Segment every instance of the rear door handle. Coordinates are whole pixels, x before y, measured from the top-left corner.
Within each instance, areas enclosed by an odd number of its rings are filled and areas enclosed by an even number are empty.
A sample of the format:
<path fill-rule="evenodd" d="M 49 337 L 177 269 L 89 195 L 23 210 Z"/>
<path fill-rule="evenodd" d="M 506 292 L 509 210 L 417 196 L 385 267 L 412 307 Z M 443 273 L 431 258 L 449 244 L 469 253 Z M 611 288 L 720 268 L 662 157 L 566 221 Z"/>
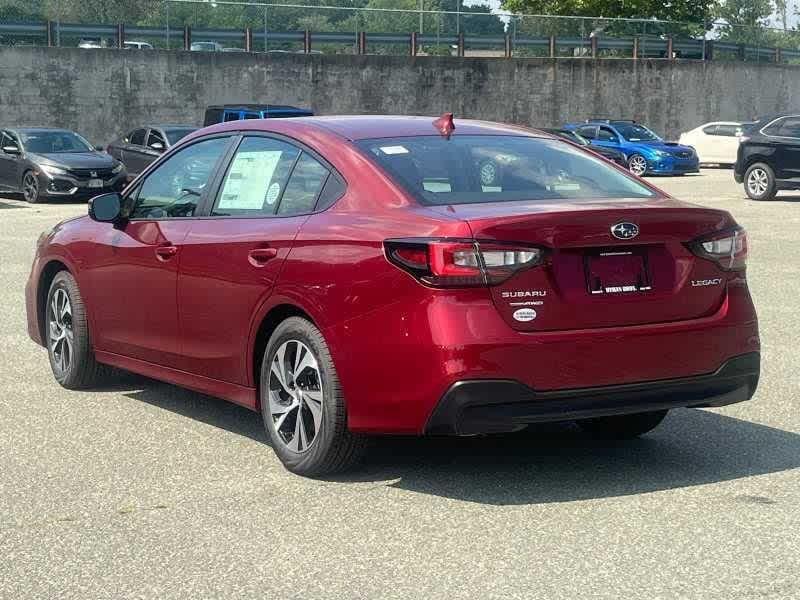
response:
<path fill-rule="evenodd" d="M 248 254 L 248 261 L 254 266 L 260 267 L 265 265 L 269 260 L 276 257 L 278 253 L 277 248 L 258 248 L 250 250 Z"/>
<path fill-rule="evenodd" d="M 170 244 L 166 244 L 157 247 L 155 251 L 157 256 L 161 261 L 165 261 L 169 260 L 177 254 L 178 250 L 176 246 Z"/>

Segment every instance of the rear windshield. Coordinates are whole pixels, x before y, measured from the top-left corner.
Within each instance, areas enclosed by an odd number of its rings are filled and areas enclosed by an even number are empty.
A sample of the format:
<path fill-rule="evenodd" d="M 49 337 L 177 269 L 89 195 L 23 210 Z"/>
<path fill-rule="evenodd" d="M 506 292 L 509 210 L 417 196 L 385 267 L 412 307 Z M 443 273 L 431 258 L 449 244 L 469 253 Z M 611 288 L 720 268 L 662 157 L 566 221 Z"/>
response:
<path fill-rule="evenodd" d="M 193 132 L 197 130 L 196 128 L 174 128 L 170 129 L 166 129 L 165 133 L 169 141 L 170 145 L 176 144 L 179 140 Z"/>
<path fill-rule="evenodd" d="M 437 205 L 513 201 L 594 198 L 648 198 L 656 195 L 636 180 L 601 160 L 561 140 L 516 136 L 454 135 L 448 140 L 440 135 L 362 140 L 357 143 L 398 182 L 424 204 Z"/>

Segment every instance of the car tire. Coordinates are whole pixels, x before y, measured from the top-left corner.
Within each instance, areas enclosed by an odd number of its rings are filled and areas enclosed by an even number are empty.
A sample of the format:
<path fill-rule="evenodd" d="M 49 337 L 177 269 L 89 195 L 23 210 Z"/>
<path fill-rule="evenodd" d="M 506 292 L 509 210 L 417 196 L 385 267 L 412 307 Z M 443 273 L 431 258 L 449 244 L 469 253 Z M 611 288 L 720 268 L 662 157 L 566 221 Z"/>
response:
<path fill-rule="evenodd" d="M 72 275 L 66 271 L 61 271 L 54 278 L 50 286 L 45 307 L 45 328 L 44 337 L 52 370 L 56 381 L 65 388 L 74 390 L 90 388 L 101 382 L 109 372 L 109 368 L 96 362 L 90 341 L 87 314 L 77 283 Z"/>
<path fill-rule="evenodd" d="M 306 476 L 322 476 L 345 470 L 357 463 L 363 455 L 367 444 L 367 438 L 351 433 L 348 428 L 346 406 L 337 373 L 329 349 L 321 332 L 309 321 L 300 317 L 289 317 L 278 325 L 270 338 L 262 360 L 260 380 L 261 413 L 272 447 L 284 466 L 291 472 Z"/>
<path fill-rule="evenodd" d="M 595 437 L 603 439 L 631 439 L 647 433 L 659 425 L 667 415 L 667 410 L 648 412 L 586 419 L 577 421 L 578 425 L 586 432 Z"/>
<path fill-rule="evenodd" d="M 646 172 L 648 167 L 646 158 L 640 154 L 636 153 L 631 155 L 628 159 L 628 169 L 635 175 L 639 176 L 643 176 Z"/>
<path fill-rule="evenodd" d="M 754 163 L 746 170 L 743 183 L 746 194 L 751 199 L 759 201 L 773 199 L 777 193 L 777 184 L 774 173 L 770 166 L 764 163 Z"/>
<path fill-rule="evenodd" d="M 21 185 L 21 189 L 24 200 L 30 204 L 34 204 L 40 201 L 41 197 L 40 196 L 39 183 L 38 178 L 32 170 L 28 170 L 23 175 Z"/>

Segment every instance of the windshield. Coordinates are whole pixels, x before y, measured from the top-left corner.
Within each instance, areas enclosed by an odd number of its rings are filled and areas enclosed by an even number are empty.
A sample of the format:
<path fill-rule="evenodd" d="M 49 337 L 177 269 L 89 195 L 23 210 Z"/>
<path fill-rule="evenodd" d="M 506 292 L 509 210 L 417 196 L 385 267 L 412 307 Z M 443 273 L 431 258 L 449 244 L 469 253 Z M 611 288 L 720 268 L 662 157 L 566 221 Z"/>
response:
<path fill-rule="evenodd" d="M 614 123 L 614 125 L 617 130 L 626 140 L 631 142 L 646 141 L 659 141 L 661 138 L 644 126 L 636 124 L 630 124 Z"/>
<path fill-rule="evenodd" d="M 169 129 L 165 130 L 165 133 L 170 145 L 171 146 L 178 142 L 182 138 L 197 130 L 196 128 L 177 128 L 173 129 Z"/>
<path fill-rule="evenodd" d="M 84 139 L 80 136 L 72 132 L 64 131 L 24 131 L 19 133 L 21 141 L 25 149 L 29 152 L 41 154 L 60 153 L 93 152 L 92 146 Z"/>
<path fill-rule="evenodd" d="M 360 140 L 358 144 L 398 182 L 424 204 L 438 205 L 527 200 L 545 200 L 595 198 L 648 198 L 656 195 L 636 180 L 601 160 L 561 140 L 505 135 L 492 136 L 456 134 L 449 140 L 441 136 L 424 136 Z"/>

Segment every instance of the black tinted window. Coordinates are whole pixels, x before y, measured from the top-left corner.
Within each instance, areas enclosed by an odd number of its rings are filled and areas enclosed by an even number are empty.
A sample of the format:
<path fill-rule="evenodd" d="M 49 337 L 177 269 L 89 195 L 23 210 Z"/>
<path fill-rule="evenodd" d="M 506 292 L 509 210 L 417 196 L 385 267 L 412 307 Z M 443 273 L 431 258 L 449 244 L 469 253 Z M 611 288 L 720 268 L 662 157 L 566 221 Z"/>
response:
<path fill-rule="evenodd" d="M 711 125 L 704 127 L 702 131 L 707 135 L 717 135 L 717 125 L 715 124 L 716 125 Z"/>
<path fill-rule="evenodd" d="M 204 140 L 182 149 L 162 163 L 149 175 L 140 187 L 131 218 L 148 219 L 157 219 L 193 216 L 199 202 L 209 182 L 217 163 L 224 152 L 230 139 L 224 137 Z"/>
<path fill-rule="evenodd" d="M 619 141 L 615 133 L 609 129 L 604 127 L 600 127 L 598 135 L 598 139 L 602 141 Z"/>
<path fill-rule="evenodd" d="M 278 214 L 283 215 L 306 214 L 313 211 L 318 197 L 329 175 L 329 170 L 309 155 L 303 152 L 292 173 L 280 203 Z"/>
<path fill-rule="evenodd" d="M 137 129 L 130 134 L 128 138 L 130 144 L 135 145 L 144 145 L 146 130 L 144 129 Z"/>
<path fill-rule="evenodd" d="M 781 121 L 778 135 L 786 137 L 800 138 L 800 117 L 787 117 Z"/>
<path fill-rule="evenodd" d="M 577 129 L 577 133 L 581 136 L 587 139 L 596 139 L 597 126 L 586 125 Z"/>
<path fill-rule="evenodd" d="M 425 136 L 364 140 L 358 144 L 397 181 L 423 203 L 441 205 L 467 203 L 549 199 L 610 198 L 653 197 L 653 193 L 642 184 L 590 154 L 561 140 L 507 135 L 477 136 L 457 135 L 448 140 L 440 136 Z"/>
<path fill-rule="evenodd" d="M 300 152 L 298 148 L 282 141 L 263 137 L 248 137 L 243 140 L 229 166 L 212 213 L 217 216 L 251 215 L 255 217 L 274 215 L 279 202 L 286 186 L 286 182 Z"/>
<path fill-rule="evenodd" d="M 741 135 L 742 129 L 740 125 L 726 124 L 722 124 L 717 126 L 716 135 L 724 136 L 729 137 L 735 137 Z"/>

